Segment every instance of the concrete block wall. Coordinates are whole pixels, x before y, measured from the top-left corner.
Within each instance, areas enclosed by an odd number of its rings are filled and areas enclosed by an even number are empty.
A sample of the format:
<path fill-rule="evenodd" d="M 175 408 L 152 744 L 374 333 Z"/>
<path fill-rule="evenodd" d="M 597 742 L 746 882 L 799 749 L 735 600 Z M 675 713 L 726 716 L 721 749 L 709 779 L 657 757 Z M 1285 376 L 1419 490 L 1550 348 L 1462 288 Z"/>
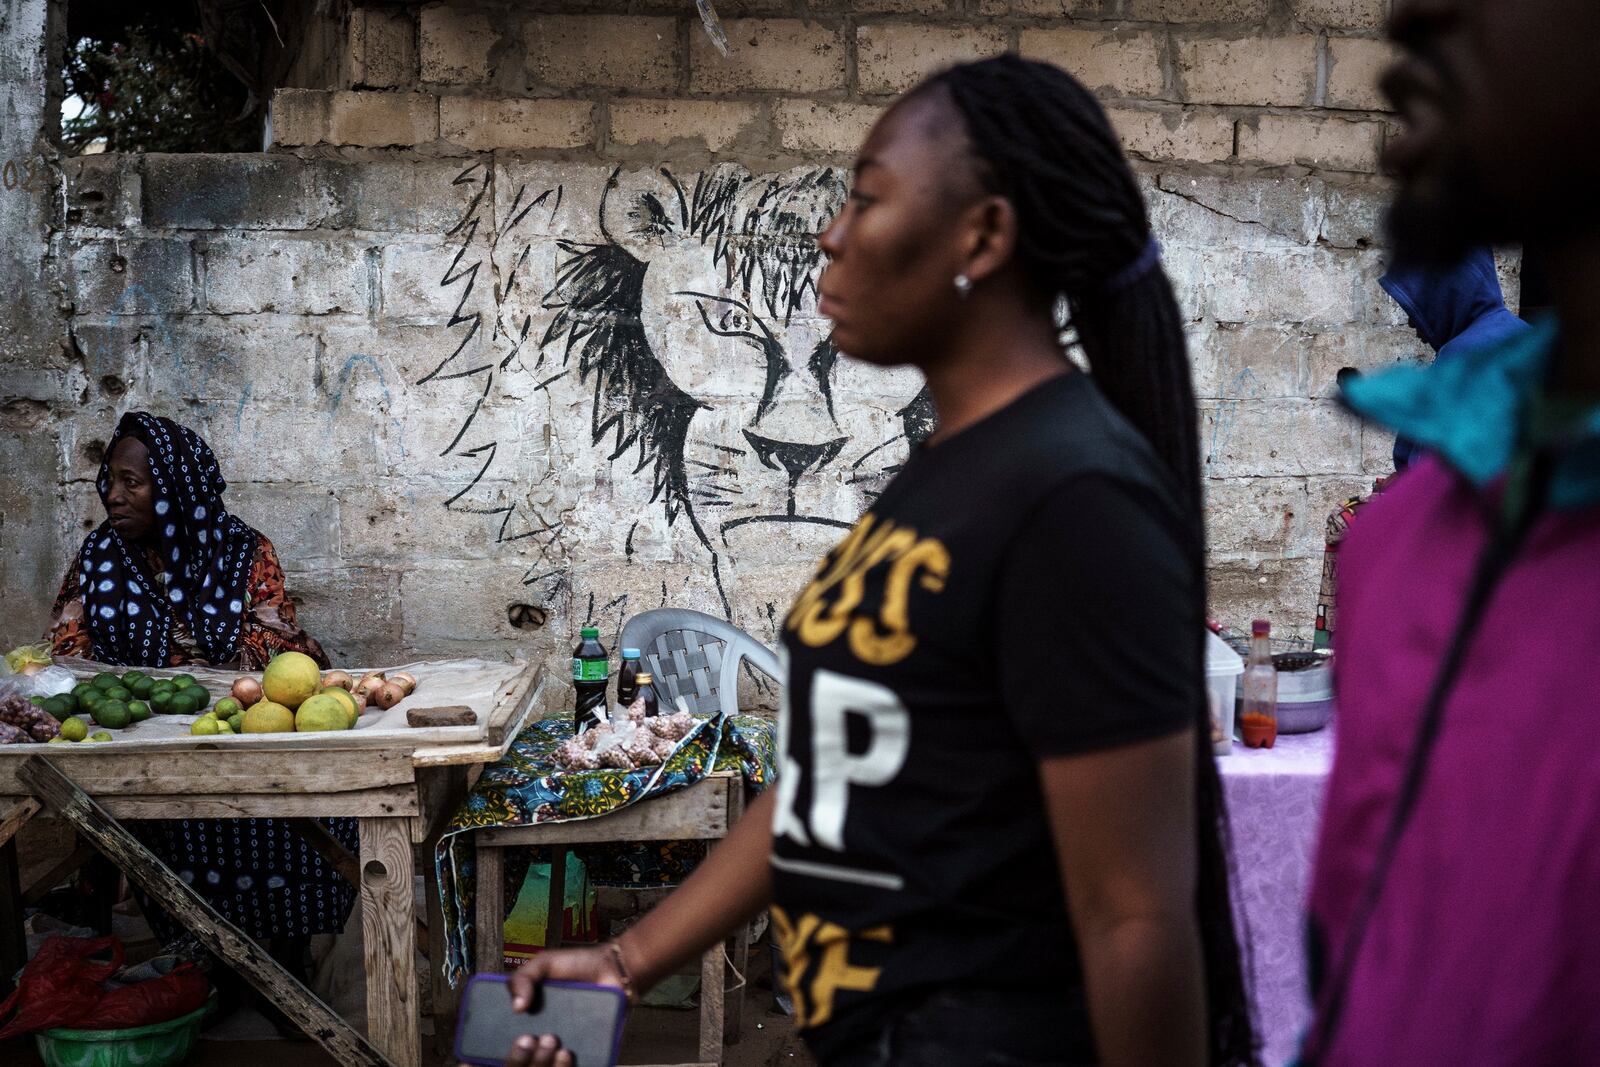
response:
<path fill-rule="evenodd" d="M 95 157 L 66 161 L 44 256 L 59 269 L 70 372 L 27 409 L 58 438 L 60 511 L 33 535 L 50 584 L 98 510 L 90 482 L 109 423 L 127 407 L 149 407 L 196 425 L 220 454 L 235 512 L 276 540 L 308 625 L 342 662 L 361 664 L 421 654 L 560 655 L 588 619 L 614 634 L 627 614 L 666 603 L 727 615 L 770 642 L 793 595 L 923 426 L 915 380 L 840 364 L 832 374 L 836 419 L 824 420 L 814 375 L 786 376 L 781 435 L 754 413 L 764 383 L 739 341 L 698 330 L 702 310 L 676 304 L 681 278 L 716 296 L 719 319 L 780 323 L 790 362 L 827 334 L 804 283 L 774 304 L 766 279 L 802 283 L 817 267 L 760 218 L 760 191 L 776 188 L 818 224 L 842 195 L 854 147 L 894 94 L 949 61 L 1013 48 L 1061 62 L 1098 88 L 1134 159 L 1189 323 L 1207 469 L 1213 613 L 1233 622 L 1268 614 L 1284 632 L 1310 633 L 1326 513 L 1388 470 L 1388 440 L 1345 417 L 1332 398 L 1336 372 L 1417 358 L 1423 351 L 1378 287 L 1384 183 L 1373 171 L 1389 122 L 1369 84 L 1383 57 L 1381 0 L 812 0 L 806 19 L 781 0 L 721 3 L 731 54 L 716 53 L 689 5 L 575 0 L 566 4 L 381 4 L 352 10 L 338 85 L 279 90 L 272 103 L 272 149 L 263 155 Z M 656 243 L 618 242 L 605 214 L 675 203 L 717 196 L 752 237 L 727 254 L 755 258 L 754 289 L 734 291 L 704 234 L 671 225 Z M 793 484 L 753 446 L 746 434 L 842 446 Z M 44 591 L 6 581 L 25 609 L 7 623 L 18 640 L 42 621 Z"/>

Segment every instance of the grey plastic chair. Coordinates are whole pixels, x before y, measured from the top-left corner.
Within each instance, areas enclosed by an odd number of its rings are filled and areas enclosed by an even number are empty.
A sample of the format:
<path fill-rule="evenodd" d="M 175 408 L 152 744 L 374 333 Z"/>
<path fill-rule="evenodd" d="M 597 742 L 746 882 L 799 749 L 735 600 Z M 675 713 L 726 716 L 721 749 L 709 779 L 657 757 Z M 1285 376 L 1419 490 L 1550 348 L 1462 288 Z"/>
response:
<path fill-rule="evenodd" d="M 640 649 L 642 668 L 652 673 L 663 712 L 676 705 L 676 698 L 682 696 L 697 716 L 720 711 L 727 715 L 738 714 L 738 679 L 740 665 L 746 663 L 781 683 L 777 656 L 772 650 L 726 620 L 687 609 L 655 609 L 631 617 L 622 628 L 621 646 Z"/>

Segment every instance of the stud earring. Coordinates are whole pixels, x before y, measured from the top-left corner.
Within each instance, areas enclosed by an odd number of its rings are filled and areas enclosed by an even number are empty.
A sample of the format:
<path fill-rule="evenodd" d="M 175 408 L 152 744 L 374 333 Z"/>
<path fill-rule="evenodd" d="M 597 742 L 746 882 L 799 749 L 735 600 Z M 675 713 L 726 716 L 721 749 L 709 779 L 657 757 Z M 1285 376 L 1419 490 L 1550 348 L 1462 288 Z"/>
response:
<path fill-rule="evenodd" d="M 968 296 L 971 292 L 973 287 L 973 281 L 966 275 L 962 273 L 956 276 L 954 280 L 954 285 L 959 297 L 964 298 Z"/>

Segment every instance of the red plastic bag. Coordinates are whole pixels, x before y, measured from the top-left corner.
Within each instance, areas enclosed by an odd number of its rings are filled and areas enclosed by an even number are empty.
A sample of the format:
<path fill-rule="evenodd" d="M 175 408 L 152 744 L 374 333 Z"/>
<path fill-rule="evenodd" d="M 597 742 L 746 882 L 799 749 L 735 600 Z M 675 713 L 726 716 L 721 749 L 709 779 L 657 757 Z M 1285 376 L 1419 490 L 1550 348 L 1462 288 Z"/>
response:
<path fill-rule="evenodd" d="M 91 1018 L 104 993 L 102 983 L 122 967 L 124 947 L 116 937 L 93 939 L 54 936 L 47 939 L 21 973 L 17 987 L 0 1007 L 0 1019 L 6 1022 L 0 1029 L 0 1039 L 53 1027 L 76 1026 Z M 110 962 L 96 962 L 90 958 L 109 951 L 111 956 Z"/>
<path fill-rule="evenodd" d="M 210 993 L 210 982 L 193 963 L 186 962 L 178 965 L 166 975 L 113 990 L 105 994 L 95 1009 L 92 1020 L 78 1024 L 79 1028 L 97 1030 L 130 1028 L 164 1022 L 189 1014 L 204 1005 Z"/>
<path fill-rule="evenodd" d="M 103 983 L 123 967 L 123 944 L 115 937 L 92 939 L 55 936 L 47 939 L 21 973 L 16 990 L 0 1006 L 0 1040 L 21 1034 L 57 1027 L 101 1030 L 134 1027 L 168 1021 L 199 1009 L 209 996 L 209 982 L 193 964 L 181 964 L 165 976 L 107 992 Z M 93 957 L 110 952 L 110 961 L 96 961 Z"/>

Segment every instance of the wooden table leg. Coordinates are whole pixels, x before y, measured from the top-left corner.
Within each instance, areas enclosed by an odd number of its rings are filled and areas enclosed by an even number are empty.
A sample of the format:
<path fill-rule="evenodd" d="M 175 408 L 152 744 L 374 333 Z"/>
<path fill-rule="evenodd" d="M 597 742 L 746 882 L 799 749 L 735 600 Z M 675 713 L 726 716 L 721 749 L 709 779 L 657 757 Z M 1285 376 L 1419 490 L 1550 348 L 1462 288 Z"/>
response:
<path fill-rule="evenodd" d="M 416 1067 L 420 1061 L 420 1037 L 415 956 L 417 947 L 411 828 L 409 817 L 374 817 L 359 820 L 363 938 L 369 1039 L 395 1067 Z"/>
<path fill-rule="evenodd" d="M 724 993 L 726 977 L 726 965 L 723 942 L 719 940 L 702 956 L 699 1033 L 699 1061 L 721 1064 L 723 1056 L 724 1016 Z"/>
<path fill-rule="evenodd" d="M 13 838 L 0 845 L 0 989 L 8 993 L 12 987 L 11 977 L 26 963 L 26 940 L 23 924 L 24 916 L 19 875 L 19 864 L 16 843 Z"/>
<path fill-rule="evenodd" d="M 475 970 L 498 973 L 503 970 L 504 947 L 503 943 L 505 914 L 504 891 L 503 850 L 479 842 L 476 846 L 476 913 Z"/>
<path fill-rule="evenodd" d="M 745 999 L 750 992 L 748 979 L 750 972 L 749 955 L 750 923 L 743 923 L 734 939 L 733 964 L 739 986 L 732 992 L 732 1003 L 727 1005 L 727 1017 L 724 1037 L 730 1042 L 735 1042 L 741 1037 Z M 727 826 L 731 829 L 744 816 L 744 783 L 742 778 L 736 777 L 729 781 Z M 708 843 L 712 849 L 721 842 L 713 841 Z"/>
<path fill-rule="evenodd" d="M 424 877 L 424 891 L 427 919 L 427 959 L 434 1025 L 434 1052 L 446 1058 L 452 1045 L 457 1012 L 455 992 L 444 978 L 446 963 L 446 925 L 440 895 L 433 843 L 427 842 L 423 859 Z"/>
<path fill-rule="evenodd" d="M 548 949 L 560 946 L 564 939 L 565 896 L 565 883 L 567 848 L 561 843 L 551 847 L 549 874 L 547 920 L 544 947 Z"/>

